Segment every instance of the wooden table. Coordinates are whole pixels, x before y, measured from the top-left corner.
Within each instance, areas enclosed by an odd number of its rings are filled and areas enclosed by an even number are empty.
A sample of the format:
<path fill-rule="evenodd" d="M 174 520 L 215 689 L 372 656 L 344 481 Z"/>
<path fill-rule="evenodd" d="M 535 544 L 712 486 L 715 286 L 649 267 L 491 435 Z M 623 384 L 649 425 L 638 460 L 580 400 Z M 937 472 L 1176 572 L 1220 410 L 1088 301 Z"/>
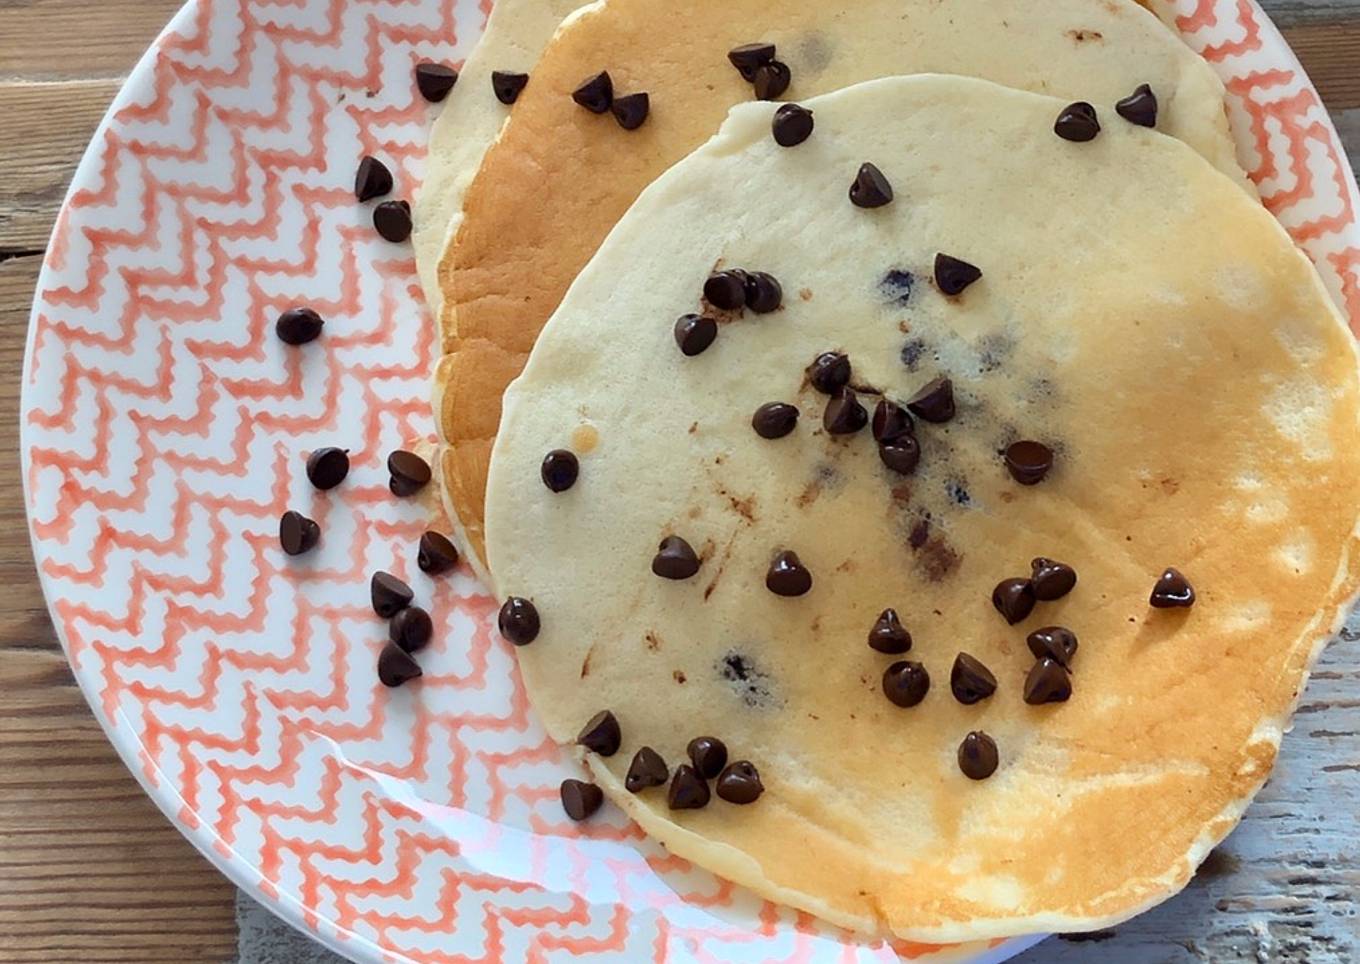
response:
<path fill-rule="evenodd" d="M 0 382 L 0 962 L 222 962 L 238 955 L 233 888 L 177 834 L 140 790 L 105 739 L 74 683 L 48 620 L 30 557 L 18 467 L 17 414 L 21 367 L 30 302 L 51 226 L 79 155 L 126 73 L 181 0 L 0 0 L 0 362 L 6 375 Z M 1169 904 L 1109 934 L 1046 942 L 1023 959 L 1030 963 L 1075 960 L 1177 961 L 1224 960 L 1339 962 L 1360 959 L 1360 851 L 1353 837 L 1360 800 L 1360 644 L 1358 635 L 1334 645 L 1315 679 L 1272 785 L 1191 888 Z M 1360 0 L 1266 0 L 1333 112 L 1354 157 L 1360 157 Z M 242 964 L 257 964 L 257 954 L 247 951 Z M 297 960 L 286 950 L 276 960 Z"/>

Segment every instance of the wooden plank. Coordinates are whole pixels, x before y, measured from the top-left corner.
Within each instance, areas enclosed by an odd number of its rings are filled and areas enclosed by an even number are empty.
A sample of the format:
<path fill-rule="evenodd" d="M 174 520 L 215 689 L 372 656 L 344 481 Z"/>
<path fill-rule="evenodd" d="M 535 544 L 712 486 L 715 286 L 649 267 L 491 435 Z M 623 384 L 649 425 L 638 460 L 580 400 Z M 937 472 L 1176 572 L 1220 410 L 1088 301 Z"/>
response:
<path fill-rule="evenodd" d="M 97 78 L 108 79 L 124 76 L 181 5 L 181 0 L 0 0 L 0 80 L 72 80 Z"/>
<path fill-rule="evenodd" d="M 1360 107 L 1360 39 L 1360 18 L 1345 23 L 1296 25 L 1283 30 L 1284 34 L 1330 110 L 1337 111 Z"/>

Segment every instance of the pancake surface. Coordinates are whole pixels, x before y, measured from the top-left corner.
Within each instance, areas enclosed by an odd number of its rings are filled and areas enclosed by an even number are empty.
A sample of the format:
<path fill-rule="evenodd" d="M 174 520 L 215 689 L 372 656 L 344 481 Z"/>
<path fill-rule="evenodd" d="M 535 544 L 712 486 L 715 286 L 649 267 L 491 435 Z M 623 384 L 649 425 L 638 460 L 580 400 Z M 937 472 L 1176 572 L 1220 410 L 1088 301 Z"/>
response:
<path fill-rule="evenodd" d="M 933 942 L 1101 927 L 1131 916 L 1182 886 L 1265 780 L 1311 661 L 1353 594 L 1360 461 L 1356 349 L 1312 268 L 1265 209 L 1180 142 L 1113 119 L 1092 143 L 1068 143 L 1051 132 L 1062 102 L 973 80 L 927 76 L 878 80 L 809 101 L 817 126 L 805 144 L 781 149 L 770 139 L 771 104 L 737 107 L 719 135 L 650 186 L 574 283 L 507 395 L 488 491 L 488 553 L 499 594 L 533 598 L 543 631 L 517 654 L 529 695 L 551 736 L 567 743 L 597 710 L 612 709 L 623 729 L 619 753 L 586 760 L 608 795 L 673 852 L 750 888 L 848 927 Z M 907 477 L 886 470 L 868 433 L 830 437 L 803 369 L 822 351 L 847 352 L 854 380 L 902 400 L 940 374 L 953 378 L 959 414 L 942 426 L 918 422 L 921 468 Z M 715 735 L 758 768 L 767 791 L 752 805 L 669 811 L 664 787 L 628 794 L 621 781 L 635 751 L 649 744 L 674 768 L 697 735 Z M 727 319 L 704 354 L 683 357 L 671 333 L 677 315 L 701 310 L 700 288 L 715 265 L 768 271 L 784 285 L 782 310 Z M 922 704 L 902 710 L 885 699 L 878 680 L 893 659 L 868 649 L 865 636 L 883 608 L 896 607 L 933 682 Z M 1061 624 L 1078 635 L 1070 701 L 1034 707 L 1022 702 L 1029 631 Z M 1077 588 L 1009 627 L 989 601 L 999 579 L 1026 575 L 1036 555 L 1075 566 Z M 1041 484 L 1022 488 L 1004 470 L 998 451 L 1021 437 L 1051 445 L 1057 464 Z M 960 650 L 979 658 L 1000 681 L 994 696 L 967 707 L 950 695 L 950 667 Z M 661 538 L 683 536 L 704 558 L 698 574 L 682 582 L 655 577 L 649 568 Z M 955 750 L 969 731 L 986 730 L 999 745 L 1000 769 L 979 783 L 962 776 Z M 794 549 L 815 579 L 806 596 L 784 599 L 764 588 L 771 556 Z M 849 204 L 846 191 L 862 161 L 876 163 L 896 192 L 892 203 L 870 211 Z M 1150 609 L 1149 592 L 1166 566 L 1181 569 L 1199 592 L 1191 610 Z M 751 430 L 752 412 L 767 401 L 793 402 L 803 412 L 792 435 L 767 441 Z M 930 280 L 938 251 L 975 263 L 983 277 L 953 299 Z M 580 453 L 580 480 L 556 495 L 538 479 L 544 453 L 560 447 Z"/>
<path fill-rule="evenodd" d="M 978 76 L 1014 87 L 1095 103 L 1107 123 L 1117 119 L 1111 106 L 1145 81 L 1154 87 L 1162 104 L 1158 125 L 1239 178 L 1224 110 L 1222 85 L 1209 67 L 1153 16 L 1130 0 L 861 0 L 851 4 L 809 0 L 698 0 L 685 18 L 676 18 L 665 0 L 610 0 L 584 9 L 551 42 L 511 117 L 465 197 L 464 217 L 440 265 L 445 356 L 436 372 L 436 420 L 447 446 L 442 461 L 446 505 L 461 524 L 470 556 L 480 556 L 487 459 L 499 420 L 501 392 L 519 370 L 541 327 L 607 232 L 647 184 L 713 134 L 732 105 L 752 99 L 752 88 L 727 61 L 728 49 L 752 41 L 772 41 L 793 74 L 785 99 L 796 100 L 876 77 L 930 71 Z M 586 76 L 608 68 L 618 92 L 649 91 L 653 116 L 632 132 L 572 104 L 570 93 Z"/>

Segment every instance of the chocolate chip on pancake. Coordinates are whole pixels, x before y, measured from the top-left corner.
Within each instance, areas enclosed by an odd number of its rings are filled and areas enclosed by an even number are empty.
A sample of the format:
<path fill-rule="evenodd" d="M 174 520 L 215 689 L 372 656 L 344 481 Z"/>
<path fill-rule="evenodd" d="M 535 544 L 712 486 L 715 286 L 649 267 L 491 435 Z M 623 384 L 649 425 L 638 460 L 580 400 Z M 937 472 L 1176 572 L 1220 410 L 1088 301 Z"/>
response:
<path fill-rule="evenodd" d="M 301 555 L 309 551 L 318 544 L 320 537 L 320 526 L 313 520 L 293 510 L 288 510 L 281 516 L 279 526 L 279 541 L 284 552 L 291 556 Z"/>
<path fill-rule="evenodd" d="M 700 560 L 694 550 L 688 542 L 679 536 L 671 535 L 662 540 L 651 564 L 652 572 L 660 577 L 673 580 L 683 580 L 693 577 L 700 569 Z"/>
<path fill-rule="evenodd" d="M 432 103 L 442 102 L 454 87 L 459 77 L 458 71 L 449 65 L 428 61 L 424 61 L 417 64 L 414 70 L 414 74 L 418 90 L 425 100 Z"/>
<path fill-rule="evenodd" d="M 770 313 L 778 309 L 782 303 L 782 287 L 774 277 L 764 272 L 747 272 L 745 282 L 745 304 L 754 312 L 758 314 Z"/>
<path fill-rule="evenodd" d="M 742 805 L 753 803 L 765 791 L 757 769 L 750 761 L 740 760 L 729 764 L 719 775 L 715 785 L 716 792 L 720 799 L 733 804 Z"/>
<path fill-rule="evenodd" d="M 616 121 L 622 129 L 630 131 L 640 128 L 648 118 L 650 110 L 650 100 L 648 92 L 635 92 L 619 96 L 614 99 L 611 110 Z"/>
<path fill-rule="evenodd" d="M 424 488 L 429 482 L 432 476 L 431 468 L 425 460 L 413 452 L 397 449 L 388 455 L 387 464 L 390 476 L 388 489 L 399 497 L 406 497 L 414 494 Z"/>
<path fill-rule="evenodd" d="M 718 327 L 715 320 L 706 316 L 694 314 L 685 314 L 676 321 L 673 331 L 675 340 L 682 353 L 689 358 L 699 355 L 712 345 L 718 335 Z"/>
<path fill-rule="evenodd" d="M 380 653 L 377 666 L 380 683 L 390 688 L 398 687 L 411 680 L 423 676 L 422 671 L 411 655 L 394 643 L 386 643 Z"/>
<path fill-rule="evenodd" d="M 1053 702 L 1063 702 L 1071 697 L 1072 687 L 1069 671 L 1057 661 L 1048 657 L 1037 660 L 1027 675 L 1024 686 L 1024 702 L 1031 705 L 1040 705 Z"/>
<path fill-rule="evenodd" d="M 716 737 L 702 736 L 692 739 L 687 746 L 687 753 L 696 771 L 705 779 L 712 779 L 718 776 L 727 763 L 728 752 L 724 743 Z"/>
<path fill-rule="evenodd" d="M 1059 114 L 1054 126 L 1054 132 L 1063 139 L 1074 142 L 1087 142 L 1093 140 L 1100 132 L 1100 126 L 1095 108 L 1087 102 L 1075 102 L 1064 108 Z"/>
<path fill-rule="evenodd" d="M 1049 626 L 1035 630 L 1027 635 L 1026 642 L 1031 653 L 1038 659 L 1050 658 L 1065 668 L 1070 668 L 1072 659 L 1078 648 L 1078 639 L 1070 629 L 1058 626 Z"/>
<path fill-rule="evenodd" d="M 1033 610 L 1036 600 L 1031 580 L 1022 578 L 1007 578 L 998 583 L 992 594 L 992 601 L 994 606 L 1010 625 L 1023 621 Z"/>
<path fill-rule="evenodd" d="M 634 755 L 625 776 L 625 787 L 629 792 L 637 793 L 644 789 L 665 784 L 669 776 L 669 770 L 663 758 L 651 746 L 643 746 Z"/>
<path fill-rule="evenodd" d="M 772 121 L 772 135 L 777 144 L 783 147 L 791 147 L 802 143 L 808 139 L 814 129 L 814 119 L 812 111 L 797 104 L 789 103 L 781 105 L 775 112 Z"/>
<path fill-rule="evenodd" d="M 947 296 L 957 296 L 982 277 L 982 271 L 974 265 L 961 259 L 942 253 L 937 253 L 933 267 L 934 280 L 938 289 Z"/>
<path fill-rule="evenodd" d="M 1176 569 L 1168 567 L 1159 577 L 1150 596 L 1150 606 L 1157 608 L 1187 608 L 1193 605 L 1196 598 L 1195 591 L 1186 577 Z"/>
<path fill-rule="evenodd" d="M 507 105 L 514 104 L 530 79 L 527 73 L 500 71 L 492 71 L 491 80 L 494 94 L 501 103 Z"/>
<path fill-rule="evenodd" d="M 943 423 L 952 419 L 956 412 L 952 381 L 946 377 L 936 377 L 911 397 L 906 404 L 909 411 L 925 421 L 933 423 Z"/>
<path fill-rule="evenodd" d="M 959 768 L 964 775 L 973 780 L 984 780 L 991 776 L 997 768 L 999 763 L 998 747 L 992 737 L 981 731 L 974 731 L 967 734 L 960 745 L 957 756 Z"/>
<path fill-rule="evenodd" d="M 851 363 L 847 355 L 836 352 L 823 352 L 816 357 L 806 370 L 811 385 L 818 391 L 827 395 L 835 395 L 849 383 L 852 373 Z"/>
<path fill-rule="evenodd" d="M 739 72 L 744 80 L 749 83 L 754 82 L 756 71 L 760 66 L 770 63 L 776 55 L 776 47 L 773 43 L 757 42 L 738 46 L 728 52 L 728 59 Z"/>
<path fill-rule="evenodd" d="M 1156 126 L 1158 114 L 1158 99 L 1149 84 L 1140 84 L 1132 94 L 1116 103 L 1116 112 L 1127 121 L 1136 125 L 1151 128 Z"/>
<path fill-rule="evenodd" d="M 343 482 L 347 475 L 350 467 L 348 451 L 334 447 L 323 447 L 312 452 L 307 459 L 306 472 L 309 480 L 315 488 L 325 491 L 334 488 Z"/>
<path fill-rule="evenodd" d="M 872 418 L 872 433 L 875 440 L 881 443 L 891 443 L 905 437 L 914 435 L 915 429 L 914 423 L 909 413 L 902 406 L 885 398 L 878 402 Z"/>
<path fill-rule="evenodd" d="M 824 413 L 823 424 L 826 431 L 833 435 L 844 435 L 857 433 L 868 424 L 868 412 L 860 402 L 852 389 L 844 388 L 828 401 Z"/>
<path fill-rule="evenodd" d="M 1054 458 L 1053 450 L 1042 443 L 1031 440 L 1020 440 L 1009 445 L 1005 451 L 1004 460 L 1008 472 L 1015 481 L 1023 485 L 1030 486 L 1035 485 L 1044 479 L 1053 466 Z"/>
<path fill-rule="evenodd" d="M 950 684 L 954 697 L 962 704 L 971 705 L 991 696 L 997 688 L 997 680 L 993 673 L 979 660 L 967 653 L 959 652 L 951 669 Z"/>
<path fill-rule="evenodd" d="M 408 653 L 413 653 L 425 647 L 433 636 L 433 622 L 428 612 L 423 608 L 412 605 L 401 610 L 392 617 L 389 623 L 389 639 Z"/>
<path fill-rule="evenodd" d="M 383 571 L 373 573 L 370 582 L 370 598 L 372 607 L 376 614 L 385 619 L 390 619 L 398 612 L 410 605 L 414 597 L 414 592 L 408 584 L 390 573 Z"/>
<path fill-rule="evenodd" d="M 767 101 L 776 100 L 784 94 L 791 82 L 791 72 L 786 64 L 776 59 L 756 67 L 752 83 L 755 95 L 758 99 Z"/>
<path fill-rule="evenodd" d="M 374 208 L 372 218 L 375 229 L 382 238 L 393 243 L 402 243 L 409 239 L 413 228 L 410 206 L 406 200 L 383 201 Z"/>
<path fill-rule="evenodd" d="M 610 710 L 602 710 L 595 714 L 585 725 L 578 734 L 576 743 L 604 757 L 608 757 L 617 752 L 621 744 L 621 731 L 617 720 Z"/>
<path fill-rule="evenodd" d="M 890 269 L 879 283 L 879 290 L 892 302 L 899 306 L 904 307 L 909 304 L 915 281 L 914 275 L 909 271 L 898 269 Z"/>
<path fill-rule="evenodd" d="M 417 557 L 418 567 L 428 575 L 438 575 L 453 569 L 457 564 L 460 558 L 458 550 L 446 536 L 432 530 L 427 530 L 420 538 Z"/>
<path fill-rule="evenodd" d="M 766 585 L 769 590 L 777 595 L 788 597 L 797 597 L 805 594 L 811 589 L 813 581 L 812 574 L 803 565 L 796 552 L 785 550 L 777 553 L 770 565 L 766 578 Z"/>
<path fill-rule="evenodd" d="M 1034 597 L 1041 601 L 1051 601 L 1063 597 L 1073 589 L 1077 581 L 1077 573 L 1071 566 L 1043 557 L 1035 557 L 1031 563 L 1032 574 L 1030 580 Z"/>
<path fill-rule="evenodd" d="M 571 96 L 574 102 L 592 113 L 601 114 L 608 112 L 614 100 L 614 90 L 612 80 L 607 71 L 602 71 L 584 80 L 573 92 Z"/>
<path fill-rule="evenodd" d="M 290 345 L 301 345 L 312 341 L 319 337 L 324 326 L 324 321 L 315 310 L 305 307 L 293 307 L 282 312 L 276 322 L 275 329 L 278 339 Z"/>
<path fill-rule="evenodd" d="M 758 407 L 752 418 L 752 427 L 762 438 L 770 440 L 781 438 L 791 433 L 795 428 L 800 414 L 798 409 L 791 404 L 779 402 L 771 402 Z"/>
<path fill-rule="evenodd" d="M 881 683 L 884 694 L 894 705 L 904 708 L 914 707 L 923 701 L 929 690 L 931 678 L 922 663 L 911 661 L 900 661 L 894 663 L 885 670 Z"/>
<path fill-rule="evenodd" d="M 540 616 L 535 606 L 530 600 L 520 597 L 510 596 L 503 604 L 498 615 L 498 628 L 501 636 L 516 646 L 524 646 L 534 641 L 540 632 Z"/>
<path fill-rule="evenodd" d="M 604 798 L 602 790 L 596 785 L 570 778 L 562 781 L 560 788 L 560 798 L 564 811 L 571 820 L 579 822 L 587 819 L 599 810 L 603 803 Z"/>
<path fill-rule="evenodd" d="M 554 493 L 561 493 L 573 487 L 579 476 L 579 461 L 575 454 L 566 449 L 557 449 L 549 452 L 544 458 L 540 466 L 540 475 L 545 486 Z"/>
<path fill-rule="evenodd" d="M 746 305 L 746 286 L 747 276 L 745 272 L 738 269 L 729 269 L 712 273 L 706 280 L 703 289 L 704 299 L 715 308 L 726 311 L 738 311 Z"/>
<path fill-rule="evenodd" d="M 365 202 L 392 192 L 394 182 L 390 171 L 379 159 L 366 155 L 361 161 L 356 172 L 354 192 L 358 201 Z"/>
<path fill-rule="evenodd" d="M 908 652 L 912 646 L 912 637 L 902 624 L 894 608 L 885 608 L 878 617 L 868 635 L 868 645 L 876 651 L 886 654 L 896 655 Z"/>
<path fill-rule="evenodd" d="M 864 162 L 860 167 L 856 176 L 849 189 L 849 199 L 855 206 L 863 208 L 876 208 L 889 204 L 893 199 L 893 190 L 888 180 L 877 166 L 869 162 Z"/>
<path fill-rule="evenodd" d="M 880 444 L 878 449 L 881 462 L 889 469 L 897 474 L 908 475 L 914 473 L 920 463 L 921 453 L 920 444 L 915 437 L 908 435 L 889 443 Z"/>
<path fill-rule="evenodd" d="M 707 783 L 689 764 L 682 764 L 677 767 L 668 789 L 667 800 L 670 810 L 699 809 L 707 805 L 712 797 Z"/>

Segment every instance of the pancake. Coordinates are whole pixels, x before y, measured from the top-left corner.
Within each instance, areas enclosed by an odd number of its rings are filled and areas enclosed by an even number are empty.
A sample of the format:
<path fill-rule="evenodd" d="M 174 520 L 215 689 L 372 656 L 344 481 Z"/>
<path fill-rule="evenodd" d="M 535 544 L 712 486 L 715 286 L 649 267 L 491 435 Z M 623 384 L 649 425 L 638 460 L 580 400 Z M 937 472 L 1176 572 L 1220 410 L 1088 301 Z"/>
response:
<path fill-rule="evenodd" d="M 506 126 L 464 199 L 464 216 L 440 266 L 445 356 L 436 373 L 436 420 L 446 443 L 443 470 L 446 504 L 461 523 L 470 556 L 481 556 L 486 464 L 499 419 L 499 398 L 576 273 L 645 185 L 713 134 L 731 105 L 752 99 L 752 88 L 726 60 L 729 48 L 759 39 L 774 42 L 793 75 L 785 98 L 795 100 L 879 76 L 925 71 L 967 74 L 1020 88 L 1091 101 L 1112 117 L 1112 105 L 1146 81 L 1155 88 L 1162 105 L 1158 123 L 1240 180 L 1224 111 L 1222 85 L 1208 66 L 1150 14 L 1128 0 L 860 0 L 853 4 L 800 0 L 773 5 L 763 0 L 700 0 L 679 20 L 664 0 L 611 0 L 583 9 L 551 42 Z M 597 116 L 574 105 L 568 96 L 583 78 L 607 67 L 619 92 L 649 91 L 653 114 L 639 130 L 623 131 L 609 115 Z"/>
<path fill-rule="evenodd" d="M 759 892 L 855 930 L 938 942 L 1112 926 L 1180 889 L 1266 779 L 1311 663 L 1357 588 L 1353 560 L 1360 489 L 1360 387 L 1355 346 L 1312 267 L 1266 211 L 1185 144 L 1111 116 L 1093 142 L 1073 143 L 1053 133 L 1062 101 L 955 76 L 876 80 L 808 101 L 816 126 L 806 143 L 783 149 L 771 140 L 772 104 L 738 106 L 717 136 L 649 186 L 577 278 L 507 394 L 488 489 L 488 553 L 499 594 L 532 599 L 542 632 L 516 653 L 530 699 L 552 738 L 568 744 L 596 711 L 611 710 L 622 728 L 621 751 L 585 760 L 608 795 L 672 852 Z M 846 353 L 869 411 L 877 395 L 905 401 L 940 376 L 952 379 L 957 415 L 940 425 L 917 418 L 920 468 L 900 475 L 883 464 L 869 430 L 832 436 L 804 369 L 822 352 Z M 698 735 L 713 735 L 758 769 L 766 792 L 752 804 L 669 810 L 665 786 L 629 794 L 620 783 L 636 750 L 650 745 L 674 768 Z M 722 313 L 716 342 L 693 358 L 677 350 L 676 317 L 706 310 L 699 294 L 715 267 L 767 271 L 783 285 L 776 313 Z M 1022 696 L 1034 663 L 1027 634 L 1052 625 L 1077 634 L 1068 701 L 1030 706 Z M 1074 567 L 1076 588 L 1009 626 L 990 598 L 1001 579 L 1030 577 L 1035 556 Z M 920 705 L 903 709 L 887 700 L 879 680 L 896 659 L 919 661 L 933 682 Z M 1017 484 L 999 454 L 1021 439 L 1048 445 L 1055 464 L 1038 485 Z M 998 680 L 994 695 L 966 706 L 950 690 L 958 653 L 979 659 Z M 807 594 L 790 599 L 767 590 L 767 570 L 778 551 L 793 550 L 813 578 Z M 684 538 L 703 560 L 691 579 L 661 579 L 650 570 L 661 539 Z M 956 752 L 971 730 L 991 735 L 1001 762 L 990 779 L 967 779 Z M 892 607 L 915 641 L 906 657 L 876 653 L 865 641 L 881 610 Z M 846 194 L 864 161 L 877 165 L 895 197 L 875 210 L 852 205 Z M 775 400 L 802 410 L 792 434 L 771 440 L 753 432 L 753 411 Z M 1171 566 L 1198 592 L 1191 608 L 1151 608 L 1149 594 Z M 539 480 L 545 452 L 576 450 L 580 479 L 557 494 Z M 939 252 L 978 266 L 982 277 L 948 298 L 933 275 Z"/>

